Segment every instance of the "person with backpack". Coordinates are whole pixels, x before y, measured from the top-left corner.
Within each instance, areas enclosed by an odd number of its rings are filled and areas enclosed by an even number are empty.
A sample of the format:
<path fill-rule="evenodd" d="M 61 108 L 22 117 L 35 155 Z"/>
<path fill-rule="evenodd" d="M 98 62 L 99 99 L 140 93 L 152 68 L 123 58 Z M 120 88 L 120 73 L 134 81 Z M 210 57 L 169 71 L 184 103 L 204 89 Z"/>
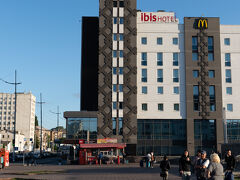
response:
<path fill-rule="evenodd" d="M 204 151 L 201 151 L 201 158 L 197 161 L 196 168 L 196 172 L 197 180 L 207 180 L 208 178 L 208 173 L 207 169 L 209 165 L 210 162 L 209 161 L 206 157 L 207 155 L 206 151 L 202 150 Z"/>
<path fill-rule="evenodd" d="M 155 157 L 153 152 L 151 152 L 151 158 L 150 165 L 152 169 L 155 161 Z"/>
<path fill-rule="evenodd" d="M 168 172 L 170 169 L 170 163 L 166 155 L 162 158 L 164 159 L 160 162 L 160 168 L 161 172 L 160 170 L 160 176 L 164 179 L 162 180 L 167 180 L 168 178 Z"/>
<path fill-rule="evenodd" d="M 191 176 L 191 161 L 189 156 L 189 152 L 186 150 L 185 150 L 183 155 L 182 156 L 179 161 L 179 171 L 182 177 L 182 180 L 190 180 Z"/>
<path fill-rule="evenodd" d="M 235 158 L 232 154 L 230 148 L 227 152 L 226 156 L 225 157 L 226 166 L 225 173 L 225 180 L 234 180 L 234 177 L 233 172 L 235 167 L 236 161 L 235 163 Z"/>

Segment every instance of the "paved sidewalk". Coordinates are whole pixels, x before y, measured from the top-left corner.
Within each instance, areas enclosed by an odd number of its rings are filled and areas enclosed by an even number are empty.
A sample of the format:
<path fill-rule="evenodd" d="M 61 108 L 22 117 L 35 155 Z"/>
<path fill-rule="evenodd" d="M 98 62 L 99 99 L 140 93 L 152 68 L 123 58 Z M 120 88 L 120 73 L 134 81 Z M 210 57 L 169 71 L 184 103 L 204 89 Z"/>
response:
<path fill-rule="evenodd" d="M 65 165 L 61 166 L 51 165 L 26 166 L 18 165 L 13 165 L 0 171 L 0 179 L 5 178 L 14 178 L 37 179 L 52 179 L 56 180 L 67 179 L 98 180 L 155 180 L 160 180 L 160 168 L 156 165 L 153 169 L 149 168 L 141 168 L 136 164 L 127 164 L 125 165 L 104 165 L 100 166 L 96 165 L 88 165 L 84 166 L 74 165 Z M 173 165 L 169 173 L 169 180 L 179 180 L 182 178 L 178 176 L 178 167 Z"/>

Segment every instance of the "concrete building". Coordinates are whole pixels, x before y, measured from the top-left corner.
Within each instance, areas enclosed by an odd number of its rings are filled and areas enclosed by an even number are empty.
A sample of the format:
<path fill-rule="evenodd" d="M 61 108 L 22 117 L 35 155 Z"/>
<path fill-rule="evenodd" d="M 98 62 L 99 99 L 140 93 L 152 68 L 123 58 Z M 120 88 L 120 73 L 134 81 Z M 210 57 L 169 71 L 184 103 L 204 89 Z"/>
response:
<path fill-rule="evenodd" d="M 45 129 L 47 128 L 42 128 L 42 150 L 48 150 L 46 149 L 50 147 L 51 137 L 51 130 Z M 40 126 L 36 126 L 35 129 L 35 135 L 37 139 L 38 137 L 39 142 L 39 146 L 40 146 L 41 136 L 41 128 Z M 39 148 L 40 150 L 40 147 Z"/>
<path fill-rule="evenodd" d="M 13 131 L 6 130 L 2 130 L 0 131 L 1 137 L 1 144 L 5 146 L 11 153 L 13 150 L 12 142 L 14 135 Z M 20 152 L 27 150 L 29 150 L 29 145 L 28 144 L 24 135 L 25 134 L 19 133 L 21 132 L 16 132 L 15 139 L 15 147 L 17 147 L 17 150 L 15 151 L 22 151 Z M 31 147 L 30 147 L 31 150 L 33 148 Z M 32 145 L 33 147 L 33 144 Z"/>
<path fill-rule="evenodd" d="M 28 144 L 28 150 L 32 150 L 31 147 L 33 141 L 34 141 L 35 119 L 35 106 L 36 98 L 30 93 L 18 93 L 17 96 L 17 112 L 16 117 L 17 115 L 16 124 L 16 130 L 25 136 L 27 144 Z M 14 124 L 15 116 L 14 118 L 15 108 L 15 95 L 13 94 L 4 93 L 0 93 L 0 129 L 3 130 L 13 131 L 14 129 Z"/>
<path fill-rule="evenodd" d="M 90 78 L 98 76 L 98 86 L 96 90 L 96 82 L 85 78 L 81 83 L 83 102 L 81 104 L 82 112 L 67 112 L 63 115 L 67 120 L 67 135 L 71 132 L 70 119 L 76 123 L 75 128 L 79 126 L 75 121 L 90 117 L 97 119 L 97 138 L 109 137 L 118 139 L 118 141 L 127 143 L 126 153 L 134 155 L 144 155 L 148 152 L 154 151 L 156 155 L 179 155 L 186 147 L 192 155 L 199 149 L 221 151 L 221 145 L 227 142 L 240 143 L 240 117 L 238 113 L 240 106 L 238 99 L 240 88 L 240 83 L 237 78 L 240 73 L 240 64 L 237 60 L 240 56 L 239 44 L 240 36 L 240 25 L 220 25 L 219 17 L 185 17 L 182 25 L 174 12 L 159 11 L 155 12 L 142 12 L 136 9 L 136 0 L 100 0 L 99 6 L 100 10 L 98 23 L 88 21 L 86 16 L 83 22 L 83 28 L 99 25 L 99 37 L 95 39 L 94 43 L 98 42 L 99 46 L 95 49 L 87 47 L 84 41 L 90 40 L 93 36 L 88 32 L 83 31 L 83 47 L 95 54 L 99 53 L 99 57 L 91 58 L 87 53 L 82 58 L 82 68 L 86 74 L 90 72 L 96 75 L 91 74 Z M 85 90 L 90 87 L 94 88 L 92 94 Z M 90 101 L 86 102 L 89 96 Z"/>

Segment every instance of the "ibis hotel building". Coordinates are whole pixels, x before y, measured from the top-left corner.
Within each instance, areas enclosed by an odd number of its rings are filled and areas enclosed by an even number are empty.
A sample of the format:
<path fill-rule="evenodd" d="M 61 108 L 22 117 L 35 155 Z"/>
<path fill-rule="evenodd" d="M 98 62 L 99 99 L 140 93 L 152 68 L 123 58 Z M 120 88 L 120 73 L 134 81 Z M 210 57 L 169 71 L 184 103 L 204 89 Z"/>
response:
<path fill-rule="evenodd" d="M 82 95 L 81 109 L 84 113 L 93 111 L 96 124 L 97 138 L 117 138 L 119 143 L 124 141 L 127 145 L 126 152 L 135 155 L 144 155 L 152 150 L 156 155 L 166 154 L 171 155 L 180 155 L 184 149 L 188 149 L 192 155 L 199 149 L 221 151 L 221 145 L 225 143 L 240 143 L 240 100 L 240 82 L 238 78 L 240 74 L 240 25 L 220 25 L 219 17 L 185 17 L 182 25 L 174 12 L 159 11 L 155 12 L 142 12 L 136 9 L 136 0 L 100 0 L 100 10 L 99 17 L 83 17 L 83 47 L 84 51 L 82 57 L 82 81 L 81 85 Z M 91 33 L 97 29 L 99 33 Z M 87 45 L 90 41 L 93 45 Z"/>

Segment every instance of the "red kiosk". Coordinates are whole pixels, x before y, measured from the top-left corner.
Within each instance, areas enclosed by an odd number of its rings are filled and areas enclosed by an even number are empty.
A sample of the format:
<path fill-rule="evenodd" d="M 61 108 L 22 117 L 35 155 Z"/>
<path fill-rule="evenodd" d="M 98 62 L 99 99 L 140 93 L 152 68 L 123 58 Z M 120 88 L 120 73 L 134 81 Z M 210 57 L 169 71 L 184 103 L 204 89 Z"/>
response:
<path fill-rule="evenodd" d="M 79 164 L 81 165 L 85 165 L 91 163 L 96 163 L 97 165 L 97 156 L 96 152 L 115 152 L 115 153 L 117 160 L 118 164 L 120 164 L 120 150 L 124 151 L 124 149 L 126 146 L 126 144 L 124 143 L 100 143 L 96 144 L 97 143 L 93 144 L 80 144 L 79 160 Z M 94 155 L 93 151 L 94 152 L 95 150 L 95 155 Z"/>

